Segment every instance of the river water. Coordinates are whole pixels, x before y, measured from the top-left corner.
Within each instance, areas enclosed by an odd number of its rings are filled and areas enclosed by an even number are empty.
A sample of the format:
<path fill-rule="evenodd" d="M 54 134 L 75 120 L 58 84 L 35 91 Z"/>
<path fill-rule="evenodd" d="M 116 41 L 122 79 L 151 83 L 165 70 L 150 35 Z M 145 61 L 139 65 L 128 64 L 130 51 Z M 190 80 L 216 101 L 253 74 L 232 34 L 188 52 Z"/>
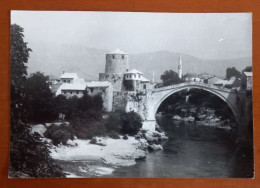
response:
<path fill-rule="evenodd" d="M 117 169 L 110 175 L 105 177 L 191 177 L 224 178 L 247 178 L 253 176 L 253 149 L 251 144 L 251 140 L 247 140 L 240 143 L 239 139 L 237 139 L 238 134 L 235 130 L 230 131 L 219 129 L 213 127 L 199 126 L 192 123 L 177 122 L 165 118 L 161 118 L 157 120 L 157 122 L 167 134 L 169 140 L 164 143 L 162 151 L 148 153 L 146 159 L 137 161 L 136 165 L 128 167 L 121 167 Z"/>

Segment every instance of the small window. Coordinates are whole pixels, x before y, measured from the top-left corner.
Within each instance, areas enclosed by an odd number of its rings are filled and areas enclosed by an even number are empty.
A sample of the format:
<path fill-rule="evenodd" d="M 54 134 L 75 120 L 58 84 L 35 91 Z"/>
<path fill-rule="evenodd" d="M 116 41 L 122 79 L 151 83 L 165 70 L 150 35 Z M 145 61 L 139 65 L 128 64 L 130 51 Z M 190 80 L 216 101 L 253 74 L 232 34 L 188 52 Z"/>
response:
<path fill-rule="evenodd" d="M 146 89 L 146 85 L 143 85 L 143 89 Z"/>
<path fill-rule="evenodd" d="M 64 83 L 66 83 L 66 80 L 63 80 Z"/>
<path fill-rule="evenodd" d="M 115 55 L 112 55 L 112 59 L 115 59 Z"/>
<path fill-rule="evenodd" d="M 122 59 L 124 59 L 124 55 L 122 55 Z"/>
<path fill-rule="evenodd" d="M 69 93 L 72 94 L 72 91 Z"/>
<path fill-rule="evenodd" d="M 79 91 L 76 91 L 77 94 L 79 94 Z"/>
<path fill-rule="evenodd" d="M 139 78 L 141 78 L 141 75 L 139 73 Z"/>
<path fill-rule="evenodd" d="M 136 75 L 134 75 L 134 78 L 136 78 Z"/>
<path fill-rule="evenodd" d="M 67 83 L 70 83 L 70 80 L 67 80 Z"/>
<path fill-rule="evenodd" d="M 64 94 L 66 94 L 66 91 L 64 91 Z"/>
<path fill-rule="evenodd" d="M 92 91 L 90 92 L 93 92 L 93 88 L 89 89 Z"/>

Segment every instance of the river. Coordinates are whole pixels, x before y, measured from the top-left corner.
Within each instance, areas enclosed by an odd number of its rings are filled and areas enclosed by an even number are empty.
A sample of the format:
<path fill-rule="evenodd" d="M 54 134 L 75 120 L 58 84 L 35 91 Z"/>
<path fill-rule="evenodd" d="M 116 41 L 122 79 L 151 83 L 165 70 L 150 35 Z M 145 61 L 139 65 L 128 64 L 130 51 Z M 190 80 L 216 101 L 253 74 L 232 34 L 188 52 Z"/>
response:
<path fill-rule="evenodd" d="M 137 161 L 136 165 L 128 167 L 121 167 L 115 170 L 109 177 L 195 177 L 218 178 L 245 178 L 253 176 L 253 147 L 249 143 L 253 143 L 250 141 L 239 143 L 237 140 L 237 131 L 229 131 L 213 128 L 215 127 L 198 126 L 193 123 L 175 122 L 166 118 L 159 118 L 157 121 L 170 139 L 163 144 L 163 151 L 148 153 L 145 160 Z"/>
<path fill-rule="evenodd" d="M 194 177 L 217 178 L 248 178 L 253 177 L 253 158 L 252 135 L 252 131 L 245 126 L 243 130 L 237 131 L 240 129 L 225 130 L 207 126 L 200 126 L 190 122 L 175 121 L 165 118 L 160 118 L 156 120 L 160 126 L 166 133 L 169 138 L 163 145 L 163 150 L 152 152 L 147 154 L 146 159 L 136 161 L 136 164 L 132 166 L 123 167 L 111 167 L 116 169 L 111 174 L 107 175 L 107 173 L 95 175 L 96 168 L 90 173 L 91 169 L 87 169 L 88 173 L 84 173 L 84 169 L 89 168 L 90 164 L 83 161 L 71 162 L 66 161 L 60 162 L 60 165 L 68 171 L 85 177 L 168 177 Z M 94 167 L 103 170 L 109 169 L 111 166 L 105 164 L 100 161 L 94 161 Z M 79 168 L 81 169 L 79 173 Z"/>

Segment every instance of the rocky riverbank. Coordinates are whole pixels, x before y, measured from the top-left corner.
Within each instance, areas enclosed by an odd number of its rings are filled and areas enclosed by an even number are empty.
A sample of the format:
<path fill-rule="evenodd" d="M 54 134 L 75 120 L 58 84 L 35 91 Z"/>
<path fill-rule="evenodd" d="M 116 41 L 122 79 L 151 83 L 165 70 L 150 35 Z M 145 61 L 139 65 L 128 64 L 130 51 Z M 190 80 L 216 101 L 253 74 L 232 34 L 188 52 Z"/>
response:
<path fill-rule="evenodd" d="M 168 139 L 164 132 L 154 131 L 140 130 L 138 134 L 134 136 L 119 136 L 119 139 L 115 139 L 108 137 L 96 137 L 91 140 L 84 140 L 80 139 L 68 140 L 66 145 L 59 144 L 57 147 L 51 144 L 50 140 L 43 138 L 50 143 L 51 148 L 50 150 L 52 158 L 56 160 L 63 168 L 65 173 L 67 173 L 67 177 L 92 177 L 109 174 L 113 172 L 117 168 L 121 166 L 130 166 L 136 164 L 136 159 L 143 159 L 146 157 L 146 153 L 151 151 L 162 150 L 161 142 Z M 46 128 L 42 125 L 37 125 L 32 128 L 32 132 L 37 132 L 42 135 Z"/>

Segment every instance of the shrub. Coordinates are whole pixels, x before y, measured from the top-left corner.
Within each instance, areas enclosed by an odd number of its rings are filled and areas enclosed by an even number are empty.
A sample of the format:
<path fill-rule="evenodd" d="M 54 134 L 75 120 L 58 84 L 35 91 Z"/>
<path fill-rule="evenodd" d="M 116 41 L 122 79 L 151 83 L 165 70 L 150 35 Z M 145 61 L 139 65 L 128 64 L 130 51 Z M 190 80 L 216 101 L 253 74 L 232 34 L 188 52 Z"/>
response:
<path fill-rule="evenodd" d="M 57 145 L 61 143 L 65 145 L 69 139 L 73 140 L 74 138 L 74 132 L 71 126 L 66 124 L 54 125 L 56 124 L 51 124 L 47 129 L 45 133 L 44 134 L 45 137 L 51 139 L 54 145 Z"/>
<path fill-rule="evenodd" d="M 102 136 L 106 135 L 106 127 L 105 127 L 103 122 L 101 121 L 93 121 L 95 120 L 90 121 L 88 118 L 84 117 L 78 117 L 74 119 L 71 121 L 71 125 L 74 131 L 75 136 L 76 136 L 81 139 L 90 139 L 94 137 L 92 136 Z"/>
<path fill-rule="evenodd" d="M 121 123 L 121 132 L 124 134 L 134 135 L 138 133 L 138 132 L 142 126 L 142 120 L 140 116 L 136 113 L 132 111 L 130 112 L 126 112 L 122 113 L 120 117 Z"/>
<path fill-rule="evenodd" d="M 119 135 L 117 135 L 119 134 L 113 131 L 112 131 L 108 133 L 108 136 L 111 138 L 116 139 L 120 139 Z"/>
<path fill-rule="evenodd" d="M 121 129 L 120 113 L 116 112 L 112 112 L 114 113 L 110 113 L 108 118 L 105 121 L 105 126 L 108 132 L 109 131 L 114 131 L 119 133 Z"/>
<path fill-rule="evenodd" d="M 108 131 L 114 131 L 122 134 L 126 134 L 133 135 L 137 134 L 140 129 L 142 126 L 142 120 L 140 116 L 135 112 L 131 111 L 131 112 L 120 111 L 116 111 L 116 112 L 111 113 L 105 123 L 105 126 Z"/>

